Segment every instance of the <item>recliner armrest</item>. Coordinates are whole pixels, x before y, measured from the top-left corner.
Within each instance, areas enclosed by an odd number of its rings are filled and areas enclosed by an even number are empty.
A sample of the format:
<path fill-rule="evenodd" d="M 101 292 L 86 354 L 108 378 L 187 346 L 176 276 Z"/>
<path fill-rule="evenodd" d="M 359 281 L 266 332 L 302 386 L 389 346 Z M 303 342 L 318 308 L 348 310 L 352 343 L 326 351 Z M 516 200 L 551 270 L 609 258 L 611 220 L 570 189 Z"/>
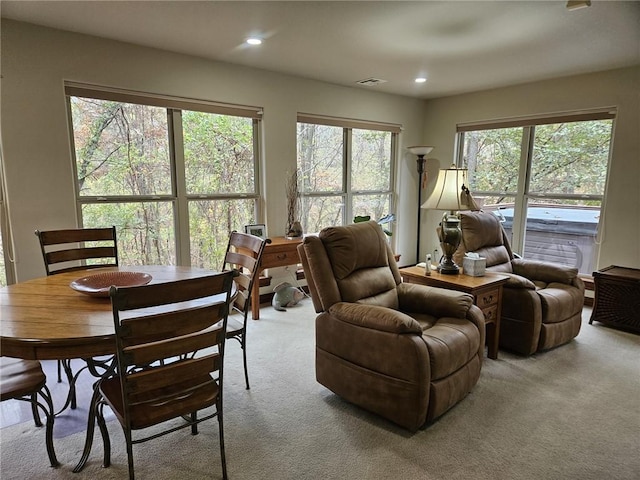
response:
<path fill-rule="evenodd" d="M 469 309 L 473 303 L 473 296 L 469 294 L 462 292 L 417 284 L 406 283 L 402 283 L 397 286 L 399 305 L 399 309 L 403 311 L 417 313 L 425 313 L 433 316 L 437 318 L 444 317 L 465 318 Z"/>
<path fill-rule="evenodd" d="M 576 268 L 544 262 L 521 259 L 512 259 L 512 265 L 514 273 L 520 275 L 533 281 L 536 280 L 542 281 L 547 283 L 556 282 L 567 284 L 572 284 L 578 273 L 578 269 Z"/>
<path fill-rule="evenodd" d="M 380 306 L 342 302 L 332 305 L 329 309 L 329 313 L 334 317 L 342 321 L 350 323 L 355 325 L 387 332 L 400 334 L 411 333 L 422 334 L 422 329 L 417 321 L 411 317 L 399 311 Z"/>
<path fill-rule="evenodd" d="M 535 290 L 536 288 L 535 284 L 529 279 L 517 274 L 510 273 L 504 272 L 500 273 L 509 277 L 504 287 L 518 289 L 528 289 Z"/>

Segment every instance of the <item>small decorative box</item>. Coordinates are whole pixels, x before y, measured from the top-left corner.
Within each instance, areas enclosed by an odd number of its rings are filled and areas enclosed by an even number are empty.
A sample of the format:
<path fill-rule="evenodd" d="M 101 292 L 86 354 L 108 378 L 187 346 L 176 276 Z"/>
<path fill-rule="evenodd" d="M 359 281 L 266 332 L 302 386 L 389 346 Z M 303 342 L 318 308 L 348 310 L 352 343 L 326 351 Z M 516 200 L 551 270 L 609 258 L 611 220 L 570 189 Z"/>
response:
<path fill-rule="evenodd" d="M 463 259 L 463 274 L 471 276 L 485 276 L 486 259 L 482 257 L 476 256 L 470 256 L 467 253 Z"/>

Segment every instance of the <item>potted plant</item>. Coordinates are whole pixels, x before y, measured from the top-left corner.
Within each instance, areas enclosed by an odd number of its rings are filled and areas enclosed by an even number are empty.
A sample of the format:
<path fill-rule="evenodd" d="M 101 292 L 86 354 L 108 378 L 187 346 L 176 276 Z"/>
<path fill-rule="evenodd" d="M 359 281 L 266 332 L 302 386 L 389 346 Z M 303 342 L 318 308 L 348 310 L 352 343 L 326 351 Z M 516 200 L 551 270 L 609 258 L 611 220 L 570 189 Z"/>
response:
<path fill-rule="evenodd" d="M 390 213 L 377 220 L 377 223 L 381 226 L 384 233 L 390 238 L 394 233 L 390 230 L 390 224 L 395 221 L 395 214 Z M 371 218 L 368 214 L 364 216 L 355 216 L 353 222 L 356 223 L 365 222 L 371 220 Z M 396 262 L 400 259 L 400 254 L 394 254 Z"/>

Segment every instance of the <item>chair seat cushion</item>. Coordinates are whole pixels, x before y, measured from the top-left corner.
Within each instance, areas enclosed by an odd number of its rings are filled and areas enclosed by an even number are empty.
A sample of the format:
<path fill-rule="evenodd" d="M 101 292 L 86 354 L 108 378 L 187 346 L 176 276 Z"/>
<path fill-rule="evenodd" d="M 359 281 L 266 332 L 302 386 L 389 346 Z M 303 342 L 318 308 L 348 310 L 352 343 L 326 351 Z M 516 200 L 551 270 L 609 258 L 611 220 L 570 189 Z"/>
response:
<path fill-rule="evenodd" d="M 466 319 L 447 317 L 436 319 L 427 315 L 411 314 L 423 328 L 422 336 L 428 348 L 430 360 L 431 376 L 432 381 L 446 377 L 466 365 L 478 351 L 480 347 L 480 333 L 475 325 Z"/>
<path fill-rule="evenodd" d="M 244 327 L 243 318 L 235 318 L 229 315 L 227 323 L 227 337 L 234 335 L 241 334 Z"/>
<path fill-rule="evenodd" d="M 192 412 L 200 410 L 216 403 L 219 391 L 218 385 L 210 376 L 207 375 L 198 379 L 191 379 L 187 382 L 173 385 L 171 391 L 161 391 L 154 397 L 139 399 L 139 403 L 130 404 L 130 413 L 131 429 L 139 429 L 148 427 L 182 415 L 187 415 Z M 111 377 L 101 382 L 100 391 L 104 399 L 111 408 L 118 419 L 124 426 L 124 408 L 122 400 L 122 389 L 120 377 Z M 186 394 L 188 387 L 198 387 Z M 176 404 L 181 404 L 177 409 Z M 175 396 L 171 396 L 175 392 Z"/>
<path fill-rule="evenodd" d="M 563 321 L 571 317 L 582 310 L 584 299 L 582 291 L 578 288 L 562 283 L 551 282 L 544 288 L 536 290 L 541 300 L 542 310 L 542 323 L 554 323 Z"/>
<path fill-rule="evenodd" d="M 27 360 L 5 357 L 1 357 L 0 362 L 0 401 L 22 397 L 39 391 L 46 382 L 46 378 L 39 361 L 31 360 Z"/>

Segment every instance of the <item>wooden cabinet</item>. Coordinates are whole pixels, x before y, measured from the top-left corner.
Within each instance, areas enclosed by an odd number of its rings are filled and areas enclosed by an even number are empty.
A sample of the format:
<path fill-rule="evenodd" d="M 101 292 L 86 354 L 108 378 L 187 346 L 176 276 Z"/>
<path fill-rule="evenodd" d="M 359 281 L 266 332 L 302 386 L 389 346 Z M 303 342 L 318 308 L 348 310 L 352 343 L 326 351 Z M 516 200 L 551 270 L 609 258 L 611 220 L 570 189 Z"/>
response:
<path fill-rule="evenodd" d="M 413 267 L 401 268 L 400 272 L 405 282 L 425 285 L 460 291 L 471 294 L 474 298 L 474 304 L 478 306 L 484 314 L 486 327 L 486 341 L 488 349 L 488 358 L 497 359 L 498 354 L 500 321 L 503 285 L 507 282 L 508 277 L 500 274 L 487 272 L 485 276 L 479 277 L 473 277 L 461 274 L 455 275 L 441 274 L 432 270 L 431 275 L 425 275 L 423 267 Z"/>
<path fill-rule="evenodd" d="M 640 269 L 615 266 L 610 266 L 593 273 L 595 290 L 594 303 L 593 309 L 589 324 L 596 321 L 640 334 Z"/>

